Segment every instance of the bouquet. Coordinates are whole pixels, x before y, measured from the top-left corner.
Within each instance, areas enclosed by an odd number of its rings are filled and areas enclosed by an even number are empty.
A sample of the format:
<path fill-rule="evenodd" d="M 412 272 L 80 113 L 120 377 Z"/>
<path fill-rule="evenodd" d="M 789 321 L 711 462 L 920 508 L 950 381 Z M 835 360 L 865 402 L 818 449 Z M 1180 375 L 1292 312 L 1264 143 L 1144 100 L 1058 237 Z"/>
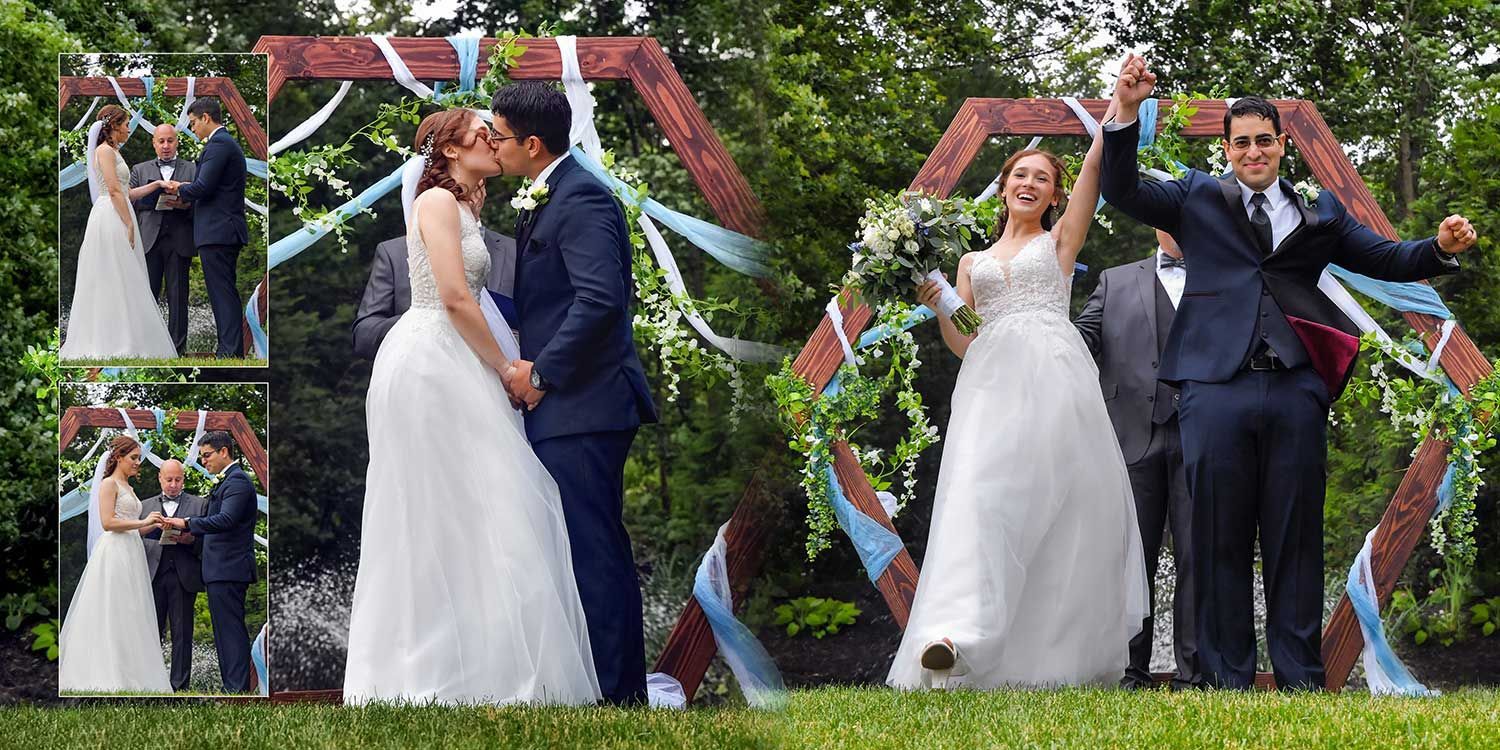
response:
<path fill-rule="evenodd" d="M 941 199 L 916 193 L 902 193 L 866 200 L 866 214 L 860 219 L 861 239 L 849 246 L 853 253 L 852 267 L 843 280 L 844 285 L 857 289 L 867 298 L 879 301 L 908 300 L 925 280 L 937 282 L 941 290 L 937 313 L 948 316 L 963 335 L 974 335 L 983 321 L 957 294 L 940 272 L 942 266 L 956 263 L 969 248 L 971 240 L 981 230 L 973 203 L 961 198 Z"/>

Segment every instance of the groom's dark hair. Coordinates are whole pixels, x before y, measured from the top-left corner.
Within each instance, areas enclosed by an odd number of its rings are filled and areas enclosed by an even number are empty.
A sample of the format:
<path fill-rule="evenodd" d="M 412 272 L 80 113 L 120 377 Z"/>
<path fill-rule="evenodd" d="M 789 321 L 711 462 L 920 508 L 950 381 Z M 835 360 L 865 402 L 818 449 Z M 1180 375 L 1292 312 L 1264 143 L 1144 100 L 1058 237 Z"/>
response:
<path fill-rule="evenodd" d="M 503 117 L 515 131 L 515 135 L 536 135 L 551 154 L 560 156 L 568 150 L 571 121 L 571 108 L 566 96 L 552 85 L 539 81 L 521 81 L 501 88 L 493 95 L 491 109 L 495 115 Z"/>
<path fill-rule="evenodd" d="M 232 458 L 234 454 L 233 448 L 234 444 L 233 438 L 228 431 L 210 431 L 205 433 L 198 443 L 201 447 L 205 445 L 210 447 L 211 451 L 217 453 L 218 451 L 227 449 Z"/>
<path fill-rule="evenodd" d="M 1231 121 L 1236 118 L 1245 117 L 1258 117 L 1269 120 L 1276 134 L 1280 135 L 1282 131 L 1279 113 L 1276 107 L 1266 100 L 1257 96 L 1248 96 L 1236 100 L 1226 111 L 1223 122 L 1224 139 L 1229 140 Z"/>
<path fill-rule="evenodd" d="M 221 107 L 219 101 L 215 98 L 196 98 L 189 106 L 187 111 L 190 114 L 207 116 L 212 121 L 217 124 L 222 124 L 223 120 Z"/>

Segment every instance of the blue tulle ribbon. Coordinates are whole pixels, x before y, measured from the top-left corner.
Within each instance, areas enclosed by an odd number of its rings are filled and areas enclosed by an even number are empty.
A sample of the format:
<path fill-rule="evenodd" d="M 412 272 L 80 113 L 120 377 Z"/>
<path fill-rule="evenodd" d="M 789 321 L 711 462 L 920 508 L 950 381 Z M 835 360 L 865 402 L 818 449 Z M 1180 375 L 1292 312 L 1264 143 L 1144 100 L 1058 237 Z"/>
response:
<path fill-rule="evenodd" d="M 251 334 L 253 348 L 256 356 L 263 359 L 268 358 L 268 337 L 259 317 L 257 301 L 258 294 L 252 294 L 245 308 L 245 318 Z"/>
<path fill-rule="evenodd" d="M 400 187 L 404 165 L 404 161 L 385 177 L 330 213 L 327 220 L 333 224 L 342 224 L 386 194 Z M 273 269 L 281 263 L 298 254 L 331 231 L 331 227 L 307 224 L 272 244 L 268 252 L 268 267 Z"/>
<path fill-rule="evenodd" d="M 269 682 L 268 677 L 267 662 L 265 656 L 265 640 L 267 629 L 263 626 L 254 640 L 251 649 L 251 656 L 258 680 L 258 693 L 263 696 L 268 695 Z"/>
<path fill-rule="evenodd" d="M 721 653 L 731 665 L 748 703 L 753 707 L 773 709 L 785 704 L 786 694 L 783 679 L 773 660 L 752 632 L 735 618 L 730 603 L 721 598 L 709 579 L 709 555 L 705 554 L 696 572 L 692 591 L 710 625 Z"/>

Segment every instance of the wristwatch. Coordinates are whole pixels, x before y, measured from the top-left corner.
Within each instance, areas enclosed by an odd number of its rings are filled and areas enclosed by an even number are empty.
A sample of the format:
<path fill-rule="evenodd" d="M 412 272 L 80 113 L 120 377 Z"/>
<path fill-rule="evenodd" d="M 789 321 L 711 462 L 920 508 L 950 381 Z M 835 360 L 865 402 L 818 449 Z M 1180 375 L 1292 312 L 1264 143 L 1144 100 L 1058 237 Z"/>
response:
<path fill-rule="evenodd" d="M 530 384 L 533 389 L 545 392 L 550 387 L 550 383 L 533 367 L 530 376 Z"/>

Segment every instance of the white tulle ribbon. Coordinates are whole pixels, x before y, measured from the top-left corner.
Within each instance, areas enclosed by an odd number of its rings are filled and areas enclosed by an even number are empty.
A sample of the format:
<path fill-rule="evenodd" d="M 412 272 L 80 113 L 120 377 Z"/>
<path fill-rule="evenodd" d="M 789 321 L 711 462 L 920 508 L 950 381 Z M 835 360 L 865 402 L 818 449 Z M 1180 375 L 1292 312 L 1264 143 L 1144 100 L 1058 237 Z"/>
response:
<path fill-rule="evenodd" d="M 94 96 L 90 105 L 84 114 L 77 123 L 72 130 L 77 130 L 85 125 L 102 99 L 100 96 Z"/>
<path fill-rule="evenodd" d="M 572 113 L 572 121 L 570 127 L 570 142 L 580 145 L 587 154 L 597 162 L 603 159 L 603 148 L 594 123 L 595 100 L 582 76 L 577 53 L 577 37 L 569 35 L 555 37 L 562 63 L 562 80 Z"/>
<path fill-rule="evenodd" d="M 369 37 L 379 48 L 392 72 L 393 79 L 401 85 L 424 99 L 431 99 L 435 93 L 433 89 L 415 78 L 404 61 L 391 45 L 386 35 L 372 35 Z"/>
<path fill-rule="evenodd" d="M 825 310 L 830 319 L 836 337 L 843 351 L 845 364 L 857 367 L 858 361 L 851 344 L 844 330 L 844 319 L 838 303 L 837 293 L 825 306 Z"/>
<path fill-rule="evenodd" d="M 331 116 L 338 108 L 352 86 L 352 81 L 345 81 L 341 82 L 339 89 L 327 103 L 311 116 L 295 127 L 269 147 L 268 152 L 272 155 L 278 154 L 291 146 L 304 140 L 318 130 Z"/>
<path fill-rule="evenodd" d="M 1433 349 L 1428 361 L 1424 362 L 1397 344 L 1383 328 L 1373 319 L 1332 274 L 1325 270 L 1319 278 L 1318 287 L 1362 332 L 1374 334 L 1401 365 L 1417 376 L 1447 386 L 1448 379 L 1438 372 L 1440 357 L 1456 326 L 1456 319 L 1449 318 L 1442 323 L 1439 340 Z"/>

